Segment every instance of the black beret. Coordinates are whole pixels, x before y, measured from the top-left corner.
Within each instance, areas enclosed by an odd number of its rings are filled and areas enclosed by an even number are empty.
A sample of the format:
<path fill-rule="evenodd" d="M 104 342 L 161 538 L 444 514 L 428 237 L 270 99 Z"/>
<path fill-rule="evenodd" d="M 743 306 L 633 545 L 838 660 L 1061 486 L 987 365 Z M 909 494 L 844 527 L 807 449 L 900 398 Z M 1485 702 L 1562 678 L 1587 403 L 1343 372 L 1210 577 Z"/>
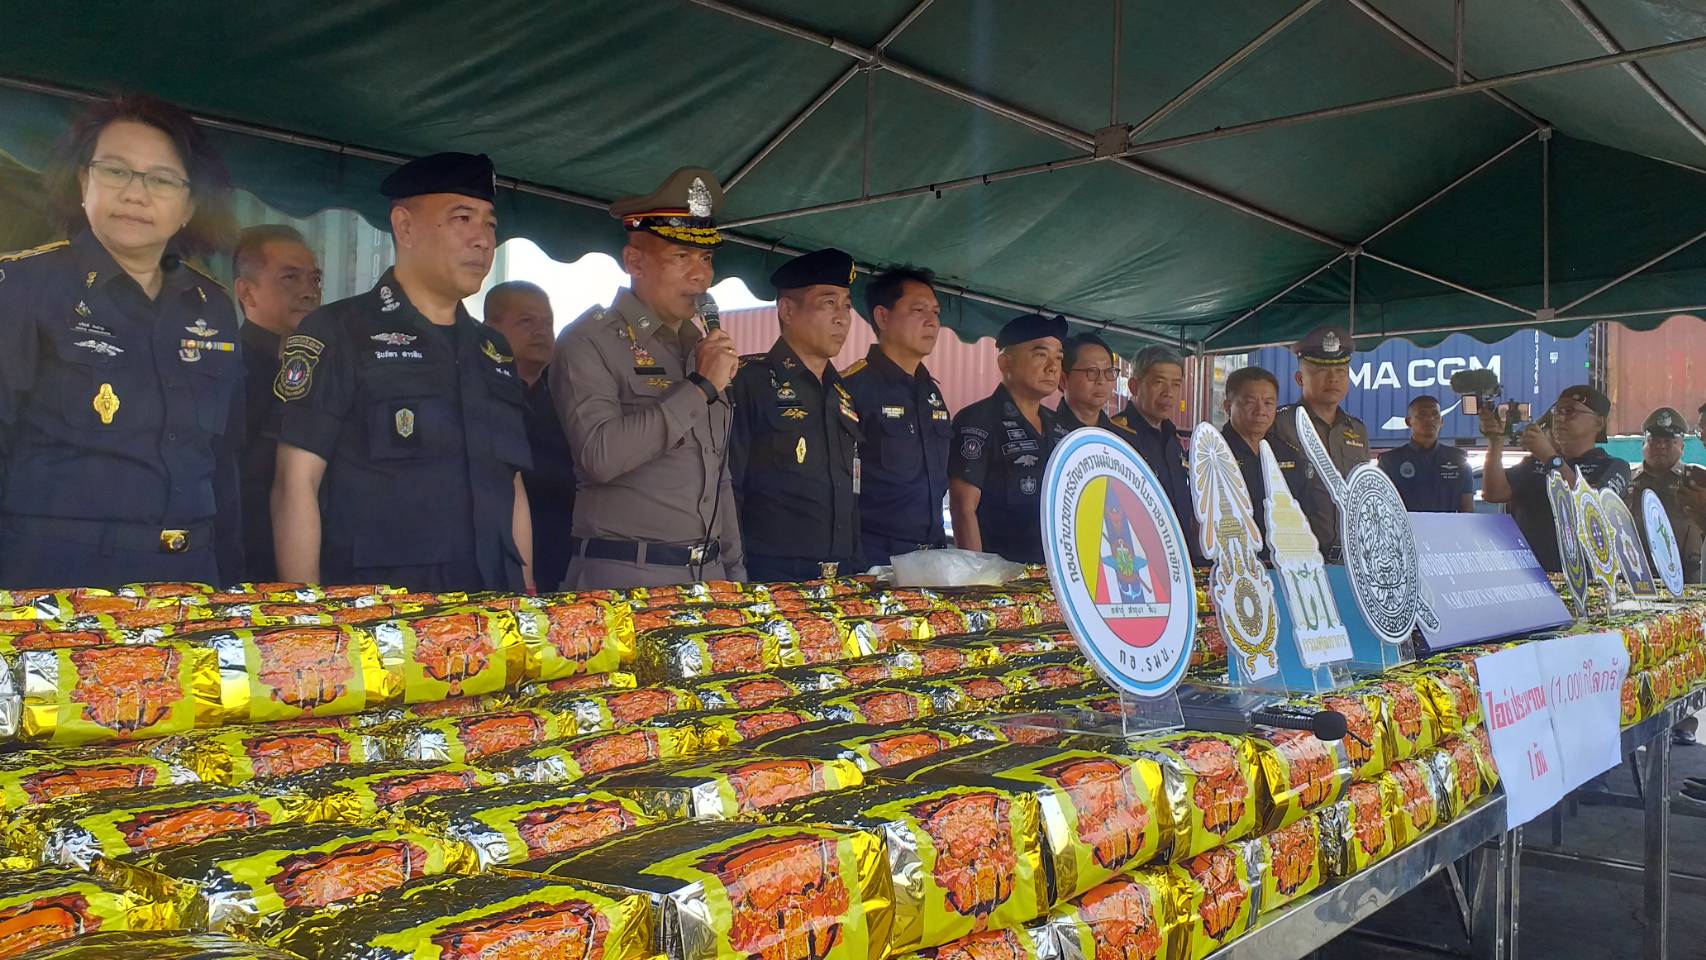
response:
<path fill-rule="evenodd" d="M 1001 329 L 996 338 L 996 348 L 1001 349 L 1043 338 L 1053 337 L 1064 344 L 1067 334 L 1067 323 L 1062 315 L 1047 316 L 1033 313 L 1016 317 L 1006 323 Z"/>
<path fill-rule="evenodd" d="M 444 152 L 416 159 L 395 170 L 382 181 L 379 192 L 394 201 L 428 194 L 455 194 L 496 203 L 496 179 L 494 167 L 488 156 L 453 152 Z"/>
<path fill-rule="evenodd" d="M 1595 414 L 1602 417 L 1609 415 L 1611 408 L 1611 402 L 1602 392 L 1588 385 L 1576 385 L 1564 389 L 1559 396 L 1559 400 L 1571 399 L 1587 407 Z"/>
<path fill-rule="evenodd" d="M 1654 437 L 1675 438 L 1683 437 L 1687 433 L 1688 427 L 1681 414 L 1673 408 L 1661 407 L 1653 412 L 1643 424 L 1643 432 L 1648 436 Z"/>
<path fill-rule="evenodd" d="M 1348 331 L 1335 327 L 1323 327 L 1313 331 L 1293 346 L 1293 352 L 1298 358 L 1315 364 L 1335 366 L 1348 364 L 1354 348 L 1354 342 Z"/>
<path fill-rule="evenodd" d="M 826 248 L 798 256 L 786 262 L 773 272 L 770 277 L 771 284 L 779 291 L 804 288 L 819 285 L 826 285 L 850 288 L 856 273 L 853 258 L 848 254 L 835 248 Z"/>

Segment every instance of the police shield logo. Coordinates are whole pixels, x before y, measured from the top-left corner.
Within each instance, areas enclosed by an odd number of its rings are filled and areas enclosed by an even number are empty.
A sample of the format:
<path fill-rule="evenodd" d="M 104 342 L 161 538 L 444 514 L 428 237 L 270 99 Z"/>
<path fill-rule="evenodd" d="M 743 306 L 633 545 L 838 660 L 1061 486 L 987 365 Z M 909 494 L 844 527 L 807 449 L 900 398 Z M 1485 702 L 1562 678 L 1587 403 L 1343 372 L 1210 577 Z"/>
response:
<path fill-rule="evenodd" d="M 275 378 L 273 392 L 281 401 L 288 402 L 299 399 L 307 394 L 311 386 L 313 370 L 325 345 L 315 338 L 300 334 L 295 334 L 286 339 L 281 352 L 281 366 Z"/>
<path fill-rule="evenodd" d="M 408 408 L 399 408 L 394 415 L 394 424 L 396 433 L 399 437 L 407 439 L 413 436 L 416 422 L 414 412 Z"/>
<path fill-rule="evenodd" d="M 1045 559 L 1064 616 L 1077 643 L 1105 680 L 1116 688 L 1145 698 L 1166 695 L 1177 685 L 1190 661 L 1196 622 L 1196 594 L 1185 539 L 1162 488 L 1146 464 L 1116 434 L 1097 428 L 1082 428 L 1062 442 L 1048 460 L 1042 485 L 1041 514 Z"/>
<path fill-rule="evenodd" d="M 1407 461 L 1400 464 L 1398 472 L 1403 479 L 1413 479 L 1416 475 L 1416 465 L 1412 462 Z"/>

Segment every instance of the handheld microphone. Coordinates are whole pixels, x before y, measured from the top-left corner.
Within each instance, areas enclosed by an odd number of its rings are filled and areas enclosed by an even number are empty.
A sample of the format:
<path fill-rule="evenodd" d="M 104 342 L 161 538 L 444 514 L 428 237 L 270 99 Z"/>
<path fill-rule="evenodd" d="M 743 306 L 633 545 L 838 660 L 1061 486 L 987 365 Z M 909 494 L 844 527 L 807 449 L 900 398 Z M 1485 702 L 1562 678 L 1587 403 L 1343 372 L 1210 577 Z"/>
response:
<path fill-rule="evenodd" d="M 696 295 L 696 307 L 705 326 L 707 333 L 713 333 L 720 329 L 720 311 L 716 302 L 709 292 Z"/>
<path fill-rule="evenodd" d="M 1259 711 L 1249 714 L 1250 724 L 1286 729 L 1310 731 L 1317 739 L 1324 741 L 1342 740 L 1349 733 L 1344 715 L 1336 711 L 1326 710 L 1310 714 L 1269 711 Z"/>

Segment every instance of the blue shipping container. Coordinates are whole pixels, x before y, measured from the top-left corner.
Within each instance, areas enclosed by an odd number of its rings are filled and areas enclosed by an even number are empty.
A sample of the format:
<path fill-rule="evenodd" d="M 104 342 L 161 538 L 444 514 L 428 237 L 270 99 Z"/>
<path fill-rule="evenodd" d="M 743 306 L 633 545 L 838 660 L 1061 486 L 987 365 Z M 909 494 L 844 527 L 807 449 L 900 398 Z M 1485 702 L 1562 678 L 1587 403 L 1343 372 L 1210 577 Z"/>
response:
<path fill-rule="evenodd" d="M 1447 442 L 1480 441 L 1477 420 L 1460 412 L 1460 399 L 1450 389 L 1451 375 L 1466 369 L 1491 369 L 1497 373 L 1506 399 L 1530 403 L 1538 416 L 1566 386 L 1590 382 L 1588 332 L 1567 339 L 1525 330 L 1491 346 L 1459 333 L 1436 346 L 1423 348 L 1403 340 L 1389 340 L 1374 349 L 1354 354 L 1350 366 L 1352 385 L 1344 407 L 1369 427 L 1372 447 L 1384 449 L 1403 444 L 1410 434 L 1402 421 L 1410 399 L 1423 394 L 1439 397 L 1445 416 L 1440 438 Z M 1280 402 L 1296 402 L 1301 394 L 1294 379 L 1298 361 L 1284 348 L 1269 348 L 1247 355 L 1250 363 L 1271 370 L 1281 382 Z"/>

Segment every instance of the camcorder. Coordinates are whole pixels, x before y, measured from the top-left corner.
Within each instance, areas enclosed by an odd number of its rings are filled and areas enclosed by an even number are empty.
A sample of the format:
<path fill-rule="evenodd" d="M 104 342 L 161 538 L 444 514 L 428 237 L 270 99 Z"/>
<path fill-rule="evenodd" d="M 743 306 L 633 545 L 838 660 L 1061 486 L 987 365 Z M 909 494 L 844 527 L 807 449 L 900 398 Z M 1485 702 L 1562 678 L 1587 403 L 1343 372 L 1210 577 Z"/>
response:
<path fill-rule="evenodd" d="M 1458 372 L 1450 378 L 1450 388 L 1462 398 L 1460 409 L 1464 414 L 1479 417 L 1484 405 L 1491 405 L 1503 419 L 1507 441 L 1514 442 L 1528 426 L 1532 415 L 1530 403 L 1512 400 L 1500 404 L 1502 389 L 1497 374 L 1490 369 L 1472 369 Z M 1541 426 L 1548 425 L 1543 420 Z"/>

